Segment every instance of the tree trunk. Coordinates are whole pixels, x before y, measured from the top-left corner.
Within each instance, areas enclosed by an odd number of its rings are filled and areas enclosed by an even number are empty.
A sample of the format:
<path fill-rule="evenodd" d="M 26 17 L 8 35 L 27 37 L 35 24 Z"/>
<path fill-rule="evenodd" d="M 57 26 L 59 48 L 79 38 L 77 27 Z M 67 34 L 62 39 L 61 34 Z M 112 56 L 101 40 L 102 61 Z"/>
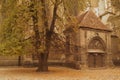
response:
<path fill-rule="evenodd" d="M 41 72 L 42 71 L 43 72 L 48 71 L 48 57 L 50 48 L 52 33 L 53 35 L 56 20 L 56 17 L 57 13 L 56 15 L 57 9 L 58 4 L 57 6 L 57 0 L 56 1 L 54 5 L 53 14 L 53 16 L 52 21 L 50 26 L 50 30 L 49 31 L 48 21 L 45 19 L 47 18 L 46 11 L 45 6 L 46 8 L 45 4 L 45 0 L 41 0 L 41 3 L 43 7 L 42 10 L 42 18 L 44 22 L 43 25 L 44 23 L 45 31 L 45 52 L 44 53 L 40 53 L 38 52 L 38 48 L 37 46 L 36 49 L 37 51 L 35 51 L 39 53 L 37 53 L 38 55 L 38 61 L 39 59 L 38 67 L 37 71 Z M 36 35 L 38 36 L 37 33 Z M 37 42 L 37 37 L 36 40 Z M 36 18 L 37 20 L 37 17 Z"/>
<path fill-rule="evenodd" d="M 40 38 L 40 34 L 38 26 L 38 15 L 37 17 L 38 13 L 38 12 L 35 8 L 35 6 L 37 2 L 34 0 L 33 1 L 33 2 L 30 6 L 30 12 L 34 13 L 31 15 L 33 23 L 33 29 L 35 33 L 35 37 L 34 35 L 35 41 L 35 45 L 34 43 L 35 49 L 35 53 L 37 54 L 38 60 L 38 67 L 37 71 L 39 72 L 43 72 L 48 71 L 47 58 L 48 58 L 46 53 L 42 53 L 39 51 L 41 44 Z M 44 17 L 44 19 L 45 19 L 45 18 Z"/>
<path fill-rule="evenodd" d="M 38 55 L 38 59 L 39 63 L 38 61 L 38 67 L 37 71 L 40 72 L 44 72 L 48 71 L 48 67 L 47 58 L 45 56 L 47 55 L 44 53 L 42 53 Z"/>
<path fill-rule="evenodd" d="M 50 31 L 46 31 L 45 47 L 46 47 L 46 48 L 44 53 L 39 54 L 38 57 L 39 58 L 38 61 L 39 59 L 38 67 L 37 71 L 40 72 L 44 72 L 48 71 L 48 57 L 50 49 L 51 38 L 51 34 L 52 35 Z"/>
<path fill-rule="evenodd" d="M 54 5 L 53 14 L 53 16 L 52 21 L 50 26 L 50 30 L 47 28 L 49 28 L 48 25 L 48 21 L 45 19 L 47 18 L 45 6 L 45 0 L 41 0 L 42 6 L 43 6 L 42 11 L 42 18 L 44 21 L 44 23 L 43 23 L 45 27 L 45 52 L 40 54 L 39 55 L 39 60 L 38 67 L 37 71 L 48 71 L 48 57 L 50 48 L 52 33 L 53 35 L 56 20 L 56 17 L 57 13 L 56 15 L 57 9 L 57 0 L 56 1 Z"/>
<path fill-rule="evenodd" d="M 22 58 L 21 60 L 21 56 L 18 56 L 18 66 L 21 66 L 22 63 L 21 62 Z"/>

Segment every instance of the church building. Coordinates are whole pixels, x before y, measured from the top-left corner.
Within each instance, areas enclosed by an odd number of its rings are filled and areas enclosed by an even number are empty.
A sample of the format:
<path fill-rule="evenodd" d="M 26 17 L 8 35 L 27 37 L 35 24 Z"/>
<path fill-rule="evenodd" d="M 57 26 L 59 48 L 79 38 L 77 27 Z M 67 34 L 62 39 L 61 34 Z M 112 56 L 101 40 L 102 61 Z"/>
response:
<path fill-rule="evenodd" d="M 77 17 L 79 22 L 79 26 L 77 31 L 74 31 L 71 27 L 67 28 L 64 32 L 66 36 L 66 55 L 65 53 L 66 59 L 66 64 L 68 64 L 70 66 L 74 67 L 78 69 L 95 68 L 103 68 L 112 66 L 112 61 L 111 44 L 111 34 L 112 30 L 109 27 L 105 26 L 95 14 L 95 13 L 90 10 L 86 12 Z"/>

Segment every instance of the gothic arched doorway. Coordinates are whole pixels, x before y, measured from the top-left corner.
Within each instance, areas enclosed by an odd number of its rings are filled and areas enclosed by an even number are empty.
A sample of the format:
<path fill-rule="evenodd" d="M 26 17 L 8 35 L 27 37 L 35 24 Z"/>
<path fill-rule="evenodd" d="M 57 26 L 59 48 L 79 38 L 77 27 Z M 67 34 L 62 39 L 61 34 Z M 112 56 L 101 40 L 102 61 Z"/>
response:
<path fill-rule="evenodd" d="M 94 68 L 103 67 L 105 66 L 105 45 L 102 39 L 98 37 L 94 37 L 96 38 L 93 38 L 90 42 L 88 46 L 88 67 Z"/>

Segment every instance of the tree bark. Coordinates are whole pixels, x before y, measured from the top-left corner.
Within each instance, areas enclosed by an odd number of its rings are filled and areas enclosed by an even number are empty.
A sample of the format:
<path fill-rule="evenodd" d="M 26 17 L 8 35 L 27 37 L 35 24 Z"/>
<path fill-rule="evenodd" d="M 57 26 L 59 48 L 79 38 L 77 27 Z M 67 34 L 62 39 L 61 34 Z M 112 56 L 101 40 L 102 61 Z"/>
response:
<path fill-rule="evenodd" d="M 43 72 L 48 71 L 48 57 L 50 49 L 51 42 L 51 38 L 54 31 L 56 19 L 56 14 L 57 16 L 56 12 L 57 14 L 57 0 L 56 1 L 54 5 L 53 13 L 53 17 L 51 22 L 50 29 L 49 28 L 47 18 L 46 11 L 45 6 L 46 8 L 45 4 L 45 0 L 41 0 L 42 8 L 43 6 L 42 11 L 42 18 L 45 29 L 45 49 L 44 53 L 40 53 L 39 50 L 41 44 L 40 39 L 40 35 L 38 27 L 37 23 L 38 25 L 38 22 L 37 11 L 33 11 L 36 13 L 32 16 L 34 26 L 35 38 L 35 43 L 36 41 L 35 46 L 36 52 L 38 56 L 38 67 L 37 71 L 39 72 Z"/>
<path fill-rule="evenodd" d="M 47 59 L 45 58 L 46 54 L 45 53 L 41 53 L 39 54 L 38 55 L 38 67 L 37 72 L 47 72 L 48 70 L 48 68 Z"/>
<path fill-rule="evenodd" d="M 50 28 L 49 30 L 48 22 L 46 18 L 47 18 L 45 6 L 45 0 L 41 0 L 42 8 L 43 6 L 42 11 L 42 20 L 44 21 L 43 25 L 44 23 L 45 31 L 45 52 L 40 54 L 39 55 L 39 62 L 37 71 L 44 71 L 42 72 L 47 71 L 48 71 L 48 57 L 50 49 L 51 41 L 52 33 L 53 35 L 55 25 L 56 19 L 57 5 L 55 1 L 53 12 L 53 16 L 52 21 L 50 27 Z"/>
<path fill-rule="evenodd" d="M 21 66 L 21 60 L 22 60 L 20 55 L 19 57 L 18 55 L 18 66 Z"/>
<path fill-rule="evenodd" d="M 45 53 L 41 53 L 39 50 L 41 45 L 40 36 L 40 34 L 38 24 L 38 15 L 37 17 L 38 13 L 38 12 L 35 8 L 36 3 L 35 5 L 36 1 L 34 0 L 33 0 L 32 4 L 30 6 L 30 12 L 32 12 L 32 15 L 31 15 L 33 23 L 33 30 L 35 34 L 34 36 L 35 40 L 35 45 L 34 43 L 35 49 L 35 51 L 37 55 L 38 59 L 38 67 L 37 71 L 41 72 L 48 71 L 47 60 L 46 56 L 45 58 L 46 54 Z"/>

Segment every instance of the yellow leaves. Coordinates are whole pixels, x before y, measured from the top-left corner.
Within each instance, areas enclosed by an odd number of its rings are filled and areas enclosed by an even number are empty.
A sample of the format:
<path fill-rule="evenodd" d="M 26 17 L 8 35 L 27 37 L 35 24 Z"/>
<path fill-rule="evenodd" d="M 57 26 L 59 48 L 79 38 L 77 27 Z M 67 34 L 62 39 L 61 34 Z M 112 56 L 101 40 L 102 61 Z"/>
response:
<path fill-rule="evenodd" d="M 84 10 L 84 9 L 86 6 L 86 0 L 63 0 L 65 9 L 65 12 L 70 15 L 74 15 L 74 16 L 78 14 L 79 11 Z"/>
<path fill-rule="evenodd" d="M 12 53 L 18 54 L 19 53 L 15 48 L 11 47 L 12 51 Z"/>
<path fill-rule="evenodd" d="M 63 0 L 64 9 L 65 23 L 66 24 L 65 27 L 67 28 L 68 27 L 72 28 L 75 32 L 78 31 L 78 25 L 79 27 L 78 22 L 78 21 L 76 17 L 79 13 L 79 12 L 84 10 L 86 8 L 87 2 L 86 0 Z"/>
<path fill-rule="evenodd" d="M 5 43 L 6 53 L 10 53 L 11 52 L 16 54 L 20 54 L 22 51 L 27 52 L 34 51 L 35 49 L 31 42 L 28 41 L 27 45 L 24 44 L 27 44 L 23 42 L 19 42 L 25 38 L 25 36 L 29 36 L 26 38 L 28 38 L 32 35 L 33 37 L 33 33 L 32 29 L 34 28 L 29 28 L 34 25 L 32 20 L 31 17 L 32 16 L 36 15 L 37 19 L 38 17 L 38 22 L 34 23 L 37 24 L 39 27 L 40 25 L 39 32 L 44 32 L 44 31 L 46 28 L 43 23 L 45 22 L 43 20 L 42 22 L 43 18 L 41 18 L 42 14 L 42 10 L 44 7 L 40 6 L 42 5 L 38 3 L 41 1 L 37 0 L 40 1 L 35 3 L 33 2 L 35 1 L 31 0 L 32 1 L 27 3 L 23 0 L 22 4 L 18 6 L 15 6 L 14 4 L 14 8 L 13 10 L 10 8 L 5 4 L 3 5 L 7 7 L 9 11 L 6 11 L 4 7 L 4 11 L 5 10 L 7 15 L 7 19 L 8 19 L 5 25 L 5 29 L 6 28 L 4 31 L 6 36 L 7 34 L 7 39 L 9 39 L 4 42 Z M 62 0 L 50 0 L 53 1 L 54 6 L 55 4 L 61 8 L 62 7 L 63 9 L 56 10 L 59 15 L 56 16 L 57 20 L 55 24 L 59 26 L 61 29 L 59 30 L 62 30 L 64 25 L 67 24 L 69 25 L 66 25 L 72 27 L 74 31 L 77 31 L 78 25 L 77 26 L 77 21 L 76 17 L 73 16 L 76 15 L 79 10 L 79 8 L 82 9 L 83 7 L 79 7 L 78 1 L 81 1 L 82 6 L 85 5 L 83 4 L 85 3 L 80 0 L 65 0 L 66 2 L 64 4 L 66 9 L 65 12 L 70 15 L 68 15 L 62 16 L 61 13 L 64 14 L 64 12 L 62 12 L 64 8 L 62 6 L 64 5 L 59 5 L 61 6 L 57 5 L 60 4 Z M 42 53 L 46 50 L 45 45 L 45 44 L 42 45 L 40 46 L 38 51 Z M 48 17 L 53 15 L 48 13 L 50 12 L 48 11 L 47 15 L 49 16 L 43 15 L 45 16 L 43 17 L 47 19 L 44 19 L 46 21 L 52 22 L 48 19 Z M 47 4 L 49 4 L 49 3 L 45 2 L 47 8 L 52 12 L 53 12 L 53 9 L 47 6 L 51 6 Z M 56 39 L 56 42 L 60 43 L 61 47 L 64 47 L 63 43 L 64 42 L 59 40 L 57 41 Z M 66 22 L 64 22 L 65 20 L 64 21 L 65 17 L 66 17 Z M 54 1 L 59 1 L 56 3 L 54 3 Z M 43 37 L 42 35 L 41 40 L 42 42 L 42 40 L 44 36 Z M 9 42 L 5 42 L 9 40 L 11 42 L 7 43 Z M 33 43 L 35 41 L 35 37 L 34 39 Z M 25 47 L 23 50 L 23 46 Z M 61 10 L 61 12 L 58 11 Z M 52 2 L 50 3 L 51 4 L 52 4 Z M 9 13 L 10 15 L 7 14 Z M 57 46 L 56 44 L 54 45 Z M 15 0 L 11 0 L 13 1 Z M 10 4 L 9 6 L 11 6 Z M 37 11 L 37 15 L 36 13 Z M 49 17 L 51 18 L 53 17 Z M 42 34 L 44 35 L 44 33 Z M 44 43 L 44 39 L 43 42 Z M 64 19 L 63 18 L 64 16 Z"/>
<path fill-rule="evenodd" d="M 67 25 L 65 26 L 69 26 L 68 27 L 73 29 L 75 32 L 78 31 L 78 25 L 79 27 L 78 22 L 78 21 L 76 17 L 72 16 L 71 15 L 68 19 Z"/>

